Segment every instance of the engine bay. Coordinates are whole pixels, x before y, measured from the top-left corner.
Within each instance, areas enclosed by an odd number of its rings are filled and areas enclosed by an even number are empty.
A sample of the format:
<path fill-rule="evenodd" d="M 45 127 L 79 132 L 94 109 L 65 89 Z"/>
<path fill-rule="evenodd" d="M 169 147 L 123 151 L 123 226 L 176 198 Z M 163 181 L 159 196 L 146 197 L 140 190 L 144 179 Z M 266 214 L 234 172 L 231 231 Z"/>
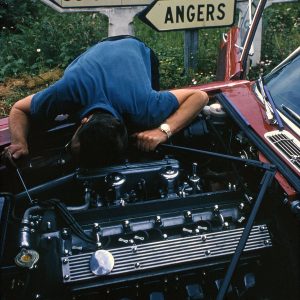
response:
<path fill-rule="evenodd" d="M 13 169 L 4 170 L 6 184 L 11 190 L 1 194 L 2 204 L 3 238 L 1 242 L 3 295 L 8 299 L 111 299 L 217 299 L 220 295 L 223 283 L 230 280 L 224 294 L 227 299 L 284 299 L 293 299 L 297 289 L 297 278 L 287 283 L 283 280 L 298 263 L 293 253 L 285 254 L 290 245 L 282 241 L 287 237 L 295 244 L 299 226 L 290 220 L 285 222 L 284 192 L 274 179 L 275 167 L 258 161 L 258 150 L 217 102 L 205 108 L 202 114 L 168 144 L 159 146 L 155 153 L 141 153 L 131 148 L 123 164 L 91 169 L 75 168 L 69 158 L 61 150 L 46 152 L 48 156 L 36 157 L 20 168 L 29 191 L 23 191 L 23 187 Z"/>

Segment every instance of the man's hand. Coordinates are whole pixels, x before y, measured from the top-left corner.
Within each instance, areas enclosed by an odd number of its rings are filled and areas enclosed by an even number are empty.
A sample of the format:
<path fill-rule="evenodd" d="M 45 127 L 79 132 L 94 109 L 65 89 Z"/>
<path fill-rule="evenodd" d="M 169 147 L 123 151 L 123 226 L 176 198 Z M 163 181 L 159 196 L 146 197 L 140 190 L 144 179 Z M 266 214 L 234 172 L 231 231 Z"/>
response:
<path fill-rule="evenodd" d="M 136 144 L 137 148 L 143 151 L 150 152 L 148 151 L 152 151 L 161 143 L 165 143 L 168 139 L 167 135 L 158 128 L 141 132 L 133 134 L 132 137 L 136 138 Z"/>
<path fill-rule="evenodd" d="M 179 89 L 170 91 L 177 99 L 180 107 L 174 113 L 161 123 L 168 123 L 171 133 L 173 134 L 176 133 L 185 127 L 196 117 L 203 107 L 207 104 L 208 100 L 208 95 L 204 92 L 200 90 L 190 89 Z M 149 130 L 133 134 L 132 137 L 136 139 L 136 145 L 140 150 L 147 151 L 151 151 L 155 149 L 159 144 L 167 141 L 168 137 L 166 133 L 160 130 L 160 127 L 155 129 Z"/>
<path fill-rule="evenodd" d="M 12 143 L 12 144 L 7 147 L 6 147 L 4 151 L 8 151 L 14 159 L 17 159 L 21 157 L 21 156 L 25 156 L 28 155 L 29 151 L 28 152 L 28 147 L 27 143 Z"/>

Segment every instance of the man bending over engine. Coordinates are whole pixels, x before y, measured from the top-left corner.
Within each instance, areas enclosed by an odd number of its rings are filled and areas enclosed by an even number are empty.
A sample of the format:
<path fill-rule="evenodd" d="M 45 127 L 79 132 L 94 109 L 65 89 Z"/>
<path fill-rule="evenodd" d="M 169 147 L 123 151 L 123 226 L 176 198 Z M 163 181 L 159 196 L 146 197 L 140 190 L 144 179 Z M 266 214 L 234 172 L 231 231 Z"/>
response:
<path fill-rule="evenodd" d="M 88 165 L 93 165 L 95 158 L 103 164 L 108 164 L 114 161 L 123 154 L 127 146 L 128 136 L 127 132 L 136 138 L 136 145 L 140 150 L 149 151 L 154 150 L 158 144 L 166 142 L 171 135 L 179 131 L 193 120 L 208 101 L 208 97 L 205 92 L 198 90 L 181 89 L 169 91 L 156 91 L 157 84 L 154 79 L 155 68 L 151 62 L 153 58 L 153 51 L 139 40 L 129 36 L 122 36 L 109 38 L 95 45 L 77 58 L 67 67 L 62 78 L 46 89 L 16 102 L 10 111 L 9 122 L 11 137 L 11 145 L 6 148 L 15 159 L 28 154 L 28 147 L 27 138 L 30 121 L 35 121 L 41 126 L 50 126 L 51 122 L 59 115 L 68 115 L 71 119 L 81 123 L 74 135 L 70 143 L 72 154 L 79 158 L 81 163 Z"/>

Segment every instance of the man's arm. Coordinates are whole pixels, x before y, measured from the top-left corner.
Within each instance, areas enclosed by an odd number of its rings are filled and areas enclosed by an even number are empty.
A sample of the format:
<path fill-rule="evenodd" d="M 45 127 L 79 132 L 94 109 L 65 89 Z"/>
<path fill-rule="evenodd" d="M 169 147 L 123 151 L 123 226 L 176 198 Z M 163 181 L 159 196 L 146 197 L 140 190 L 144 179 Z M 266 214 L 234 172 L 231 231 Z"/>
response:
<path fill-rule="evenodd" d="M 207 103 L 208 101 L 208 97 L 206 93 L 199 90 L 183 89 L 169 91 L 175 95 L 179 103 L 179 107 L 176 112 L 166 119 L 164 123 L 168 124 L 172 133 L 173 134 L 179 131 L 183 128 L 187 126 L 198 114 Z M 146 151 L 150 151 L 155 149 L 158 144 L 166 142 L 168 138 L 166 133 L 162 132 L 158 127 L 154 129 L 145 131 L 137 133 L 135 135 L 137 139 L 137 147 L 142 150 Z"/>
<path fill-rule="evenodd" d="M 33 95 L 32 95 L 16 102 L 13 106 L 10 112 L 9 119 L 9 125 L 11 137 L 11 145 L 6 148 L 5 150 L 10 152 L 12 156 L 16 159 L 20 157 L 28 154 L 28 148 L 27 139 L 29 127 L 29 120 L 28 116 L 30 112 L 30 106 L 32 99 Z"/>

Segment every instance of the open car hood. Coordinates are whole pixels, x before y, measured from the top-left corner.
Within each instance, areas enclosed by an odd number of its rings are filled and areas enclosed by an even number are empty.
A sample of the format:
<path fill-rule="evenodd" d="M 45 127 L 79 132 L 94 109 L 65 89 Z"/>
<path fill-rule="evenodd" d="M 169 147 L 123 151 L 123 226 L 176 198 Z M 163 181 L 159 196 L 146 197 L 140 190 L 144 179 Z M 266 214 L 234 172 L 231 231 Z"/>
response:
<path fill-rule="evenodd" d="M 253 48 L 252 43 L 267 0 L 250 0 L 248 3 L 248 7 L 244 15 L 240 15 L 239 18 L 238 25 L 231 28 L 228 33 L 223 35 L 223 41 L 221 45 L 218 62 L 217 75 L 216 73 L 217 80 L 228 80 L 245 79 L 248 69 L 249 55 L 253 54 Z"/>

